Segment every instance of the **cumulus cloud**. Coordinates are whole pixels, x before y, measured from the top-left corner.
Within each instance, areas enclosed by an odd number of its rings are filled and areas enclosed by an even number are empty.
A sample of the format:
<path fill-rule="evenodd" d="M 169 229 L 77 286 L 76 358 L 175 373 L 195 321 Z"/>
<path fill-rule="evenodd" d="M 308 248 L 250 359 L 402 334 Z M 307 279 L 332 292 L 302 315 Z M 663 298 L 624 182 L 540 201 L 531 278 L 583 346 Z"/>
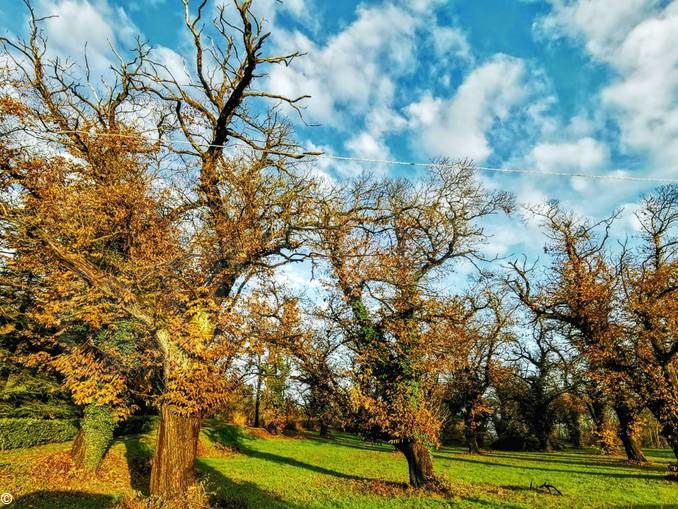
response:
<path fill-rule="evenodd" d="M 627 34 L 639 23 L 652 13 L 659 4 L 660 0 L 616 0 L 612 2 L 605 0 L 551 0 L 552 12 L 537 24 L 537 29 L 551 36 L 566 36 L 579 39 L 583 42 L 590 53 L 597 58 L 606 61 L 613 56 L 616 50 L 623 42 Z"/>
<path fill-rule="evenodd" d="M 461 30 L 455 27 L 441 26 L 437 26 L 432 29 L 431 34 L 435 51 L 437 56 L 444 58 L 454 57 L 463 61 L 471 61 L 473 58 L 471 48 L 466 36 Z"/>
<path fill-rule="evenodd" d="M 553 3 L 553 10 L 539 25 L 539 31 L 555 37 L 566 36 L 582 41 L 589 54 L 595 59 L 608 65 L 617 72 L 617 77 L 601 91 L 602 104 L 618 122 L 621 131 L 620 146 L 627 151 L 641 151 L 650 155 L 658 165 L 674 164 L 678 157 L 678 104 L 678 45 L 676 37 L 678 30 L 678 0 L 667 4 L 658 0 L 621 0 L 614 2 L 603 0 L 582 0 L 566 2 L 558 0 Z"/>
<path fill-rule="evenodd" d="M 607 164 L 609 160 L 609 148 L 603 143 L 588 136 L 572 142 L 550 143 L 538 143 L 529 154 L 528 160 L 540 170 L 581 170 L 588 171 L 595 170 Z"/>
<path fill-rule="evenodd" d="M 136 36 L 139 32 L 122 7 L 113 6 L 106 0 L 40 0 L 34 4 L 38 16 L 57 16 L 43 22 L 51 54 L 69 58 L 73 61 L 83 63 L 86 48 L 87 59 L 94 78 L 105 71 L 116 58 L 111 47 L 129 47 L 133 45 Z"/>
<path fill-rule="evenodd" d="M 420 100 L 409 105 L 406 110 L 410 128 L 416 141 L 429 155 L 446 155 L 452 157 L 469 157 L 480 162 L 493 153 L 488 137 L 488 131 L 499 122 L 507 119 L 513 108 L 526 98 L 528 91 L 524 81 L 525 67 L 522 60 L 505 55 L 495 55 L 486 63 L 473 70 L 464 80 L 451 98 L 435 98 L 428 92 Z"/>
<path fill-rule="evenodd" d="M 289 33 L 279 32 L 276 41 L 282 48 L 295 49 L 308 53 L 290 68 L 278 67 L 272 70 L 268 85 L 273 91 L 291 96 L 311 95 L 306 112 L 310 119 L 328 125 L 339 126 L 345 118 L 344 112 L 356 115 L 391 104 L 395 91 L 395 78 L 412 70 L 416 64 L 414 38 L 417 29 L 425 22 L 405 7 L 389 3 L 375 7 L 358 7 L 356 20 L 330 39 L 323 45 L 319 45 L 306 36 L 298 32 Z"/>

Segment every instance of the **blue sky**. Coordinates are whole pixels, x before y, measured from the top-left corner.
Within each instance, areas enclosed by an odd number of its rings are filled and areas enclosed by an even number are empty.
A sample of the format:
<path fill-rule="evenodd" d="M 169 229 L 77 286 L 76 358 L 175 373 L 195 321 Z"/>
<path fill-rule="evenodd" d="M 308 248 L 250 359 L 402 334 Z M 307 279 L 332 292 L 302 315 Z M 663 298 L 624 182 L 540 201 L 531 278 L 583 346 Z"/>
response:
<path fill-rule="evenodd" d="M 289 68 L 276 68 L 265 81 L 266 88 L 275 92 L 313 95 L 306 103 L 305 118 L 314 128 L 297 122 L 298 139 L 305 147 L 356 158 L 428 161 L 433 157 L 470 158 L 482 166 L 582 173 L 628 175 L 652 178 L 678 178 L 678 1 L 646 0 L 434 0 L 384 1 L 254 0 L 255 11 L 264 16 L 272 33 L 270 51 L 299 49 L 308 53 Z M 60 15 L 46 24 L 55 51 L 77 57 L 86 40 L 91 61 L 103 69 L 111 55 L 107 40 L 121 48 L 130 47 L 136 33 L 148 40 L 168 62 L 178 66 L 189 55 L 179 0 L 34 0 L 38 13 Z M 481 172 L 487 186 L 512 191 L 523 203 L 557 199 L 582 214 L 600 217 L 621 206 L 626 209 L 616 228 L 619 236 L 636 229 L 632 213 L 640 194 L 654 185 L 635 182 L 589 180 L 580 178 L 509 175 Z M 494 235 L 487 252 L 508 256 L 524 252 L 537 253 L 542 244 L 532 220 L 495 220 L 488 227 Z M 318 168 L 337 180 L 366 169 L 381 173 L 408 174 L 414 169 L 384 165 L 321 161 Z M 26 12 L 20 0 L 4 0 L 0 5 L 0 31 L 21 34 Z"/>

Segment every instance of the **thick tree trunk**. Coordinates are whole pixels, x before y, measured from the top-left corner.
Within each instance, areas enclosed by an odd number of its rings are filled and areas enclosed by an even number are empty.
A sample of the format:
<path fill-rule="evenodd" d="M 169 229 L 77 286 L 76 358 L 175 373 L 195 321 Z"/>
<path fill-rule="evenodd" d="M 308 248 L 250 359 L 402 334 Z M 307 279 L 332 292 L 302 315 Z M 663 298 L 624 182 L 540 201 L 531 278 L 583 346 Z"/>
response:
<path fill-rule="evenodd" d="M 678 459 L 678 427 L 675 422 L 671 421 L 661 423 L 661 433 L 668 443 L 672 450 L 677 461 Z"/>
<path fill-rule="evenodd" d="M 189 486 L 195 483 L 195 475 L 194 464 L 197 453 L 197 447 L 200 429 L 200 419 L 196 417 L 189 417 L 178 414 L 171 406 L 162 406 L 160 426 L 158 433 L 155 453 L 152 466 L 150 484 L 150 494 L 168 500 L 184 494 Z"/>
<path fill-rule="evenodd" d="M 320 437 L 326 438 L 330 436 L 329 430 L 329 426 L 325 422 L 321 420 L 320 425 L 319 433 Z"/>
<path fill-rule="evenodd" d="M 537 412 L 533 417 L 533 431 L 538 443 L 538 450 L 543 451 L 552 451 L 551 436 L 553 425 L 549 420 L 546 412 Z"/>
<path fill-rule="evenodd" d="M 409 482 L 412 487 L 417 488 L 421 488 L 434 478 L 432 462 L 430 454 L 428 450 L 421 442 L 408 440 L 400 443 L 396 446 L 405 456 L 408 462 L 409 476 Z"/>
<path fill-rule="evenodd" d="M 628 460 L 635 462 L 645 462 L 647 461 L 641 449 L 635 428 L 635 416 L 633 410 L 625 405 L 615 405 L 614 409 L 617 415 L 619 422 L 619 437 L 623 444 Z"/>
<path fill-rule="evenodd" d="M 538 445 L 538 450 L 541 451 L 550 452 L 552 449 L 550 438 L 548 434 L 541 433 L 537 435 Z"/>
<path fill-rule="evenodd" d="M 568 432 L 569 438 L 573 446 L 578 449 L 582 447 L 582 440 L 581 417 L 581 413 L 574 411 L 568 413 L 566 424 Z"/>
<path fill-rule="evenodd" d="M 106 406 L 88 405 L 85 409 L 80 429 L 74 441 L 71 451 L 71 455 L 76 469 L 92 472 L 96 471 L 113 441 L 113 433 L 115 425 L 110 409 Z"/>
<path fill-rule="evenodd" d="M 613 453 L 613 448 L 606 436 L 606 431 L 608 419 L 607 419 L 605 407 L 604 405 L 594 405 L 589 411 L 595 427 L 594 435 L 599 446 L 602 454 L 607 455 Z"/>

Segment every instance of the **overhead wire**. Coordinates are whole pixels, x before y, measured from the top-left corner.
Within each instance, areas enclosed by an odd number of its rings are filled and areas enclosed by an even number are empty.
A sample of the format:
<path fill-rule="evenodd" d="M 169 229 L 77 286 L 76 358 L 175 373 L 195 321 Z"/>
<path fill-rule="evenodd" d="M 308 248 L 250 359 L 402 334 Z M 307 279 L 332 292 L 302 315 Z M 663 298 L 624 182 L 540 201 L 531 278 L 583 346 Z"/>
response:
<path fill-rule="evenodd" d="M 647 177 L 613 174 L 595 174 L 575 172 L 566 172 L 546 170 L 515 168 L 474 165 L 470 166 L 476 170 L 499 173 L 532 175 L 603 180 L 612 180 L 655 183 L 678 183 L 678 178 L 660 177 Z M 418 167 L 431 167 L 435 162 L 406 161 L 402 160 L 380 159 L 363 158 L 337 155 L 319 152 L 317 153 L 308 153 L 308 158 L 315 157 L 339 161 Z M 193 145 L 187 140 L 153 140 L 154 142 L 166 145 L 174 145 L 178 144 Z M 121 133 L 96 133 L 96 136 L 106 136 L 123 138 L 136 139 L 138 135 L 128 135 Z M 87 133 L 88 131 L 65 130 L 61 131 L 54 131 L 50 134 L 70 134 Z M 222 145 L 205 144 L 204 148 L 217 147 L 224 148 Z M 139 134 L 151 133 L 156 131 L 146 131 Z"/>

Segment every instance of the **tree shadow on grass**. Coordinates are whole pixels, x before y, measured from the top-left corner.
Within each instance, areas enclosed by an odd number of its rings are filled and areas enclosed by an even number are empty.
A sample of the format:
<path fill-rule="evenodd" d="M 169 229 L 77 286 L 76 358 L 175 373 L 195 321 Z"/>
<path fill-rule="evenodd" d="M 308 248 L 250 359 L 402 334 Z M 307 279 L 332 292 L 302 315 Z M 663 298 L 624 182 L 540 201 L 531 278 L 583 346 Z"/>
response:
<path fill-rule="evenodd" d="M 256 484 L 249 482 L 237 482 L 227 478 L 217 469 L 199 460 L 197 464 L 198 469 L 206 479 L 212 507 L 222 509 L 256 509 L 260 508 L 281 509 L 305 509 L 307 506 L 297 504 L 289 502 L 274 494 L 261 489 Z"/>
<path fill-rule="evenodd" d="M 578 461 L 574 459 L 561 458 L 557 456 L 549 457 L 539 457 L 538 455 L 530 454 L 523 455 L 511 454 L 497 453 L 493 452 L 486 453 L 486 457 L 513 459 L 534 462 L 555 463 L 576 465 L 580 466 L 593 465 L 597 465 L 604 467 L 636 469 L 644 471 L 656 471 L 661 472 L 666 470 L 665 464 L 638 464 L 630 463 L 620 457 L 598 457 L 592 460 L 591 457 L 584 456 Z"/>
<path fill-rule="evenodd" d="M 551 468 L 547 468 L 532 466 L 506 464 L 488 461 L 482 461 L 474 459 L 450 456 L 443 456 L 443 458 L 452 461 L 458 461 L 477 464 L 482 464 L 494 467 L 505 467 L 523 470 L 534 470 L 548 472 L 557 472 L 571 474 L 580 474 L 603 477 L 620 478 L 635 478 L 650 479 L 665 480 L 667 476 L 659 474 L 651 474 L 617 473 L 574 470 Z"/>
<path fill-rule="evenodd" d="M 306 433 L 304 438 L 324 444 L 332 444 L 357 449 L 375 452 L 390 452 L 393 450 L 392 446 L 376 443 L 362 441 L 354 436 L 346 433 L 341 432 L 328 437 L 321 437 L 316 434 Z"/>
<path fill-rule="evenodd" d="M 362 481 L 370 481 L 374 479 L 341 472 L 305 462 L 289 457 L 261 451 L 255 449 L 247 446 L 243 440 L 247 435 L 241 430 L 232 426 L 224 426 L 224 427 L 213 429 L 206 429 L 205 433 L 210 440 L 224 446 L 234 448 L 239 452 L 250 457 L 260 459 L 267 461 L 305 469 L 322 474 L 343 479 Z"/>
<path fill-rule="evenodd" d="M 141 437 L 132 435 L 118 439 L 125 445 L 125 455 L 128 466 L 132 488 L 146 496 L 149 496 L 151 461 L 153 454 L 153 449 L 139 438 Z"/>
<path fill-rule="evenodd" d="M 72 491 L 37 491 L 17 498 L 9 507 L 16 508 L 47 509 L 70 509 L 74 508 L 83 509 L 105 509 L 114 507 L 116 500 L 112 497 L 104 494 L 100 494 Z"/>

